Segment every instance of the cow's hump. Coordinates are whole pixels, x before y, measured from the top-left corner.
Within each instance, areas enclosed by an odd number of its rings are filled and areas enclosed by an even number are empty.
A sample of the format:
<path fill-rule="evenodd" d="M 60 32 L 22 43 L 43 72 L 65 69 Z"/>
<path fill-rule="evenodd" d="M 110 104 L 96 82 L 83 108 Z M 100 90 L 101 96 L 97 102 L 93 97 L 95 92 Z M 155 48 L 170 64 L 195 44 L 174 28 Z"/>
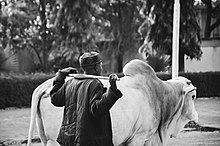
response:
<path fill-rule="evenodd" d="M 132 60 L 124 66 L 123 71 L 124 75 L 127 76 L 134 76 L 138 74 L 140 74 L 146 76 L 150 76 L 152 78 L 156 78 L 156 76 L 155 72 L 152 67 L 145 62 L 141 60 L 137 59 L 133 59 L 135 60 Z"/>

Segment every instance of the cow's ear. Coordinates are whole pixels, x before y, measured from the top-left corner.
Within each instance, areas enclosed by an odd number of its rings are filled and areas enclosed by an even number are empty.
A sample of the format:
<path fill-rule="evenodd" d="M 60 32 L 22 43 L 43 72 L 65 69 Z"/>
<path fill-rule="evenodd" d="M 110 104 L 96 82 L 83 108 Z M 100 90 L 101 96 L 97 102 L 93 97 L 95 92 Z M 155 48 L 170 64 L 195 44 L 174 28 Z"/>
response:
<path fill-rule="evenodd" d="M 185 82 L 188 84 L 186 85 L 191 85 L 193 83 L 190 81 Z"/>

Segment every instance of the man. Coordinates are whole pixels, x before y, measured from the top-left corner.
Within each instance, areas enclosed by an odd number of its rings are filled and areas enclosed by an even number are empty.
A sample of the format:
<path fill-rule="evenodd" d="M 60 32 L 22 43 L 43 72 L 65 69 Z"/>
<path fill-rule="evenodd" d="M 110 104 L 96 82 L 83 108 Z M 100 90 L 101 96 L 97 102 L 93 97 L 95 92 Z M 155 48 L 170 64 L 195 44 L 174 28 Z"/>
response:
<path fill-rule="evenodd" d="M 51 101 L 53 105 L 61 107 L 61 106 L 65 106 L 63 120 L 58 140 L 62 146 L 113 146 L 112 137 L 111 120 L 109 111 L 114 104 L 122 95 L 122 94 L 117 88 L 116 82 L 117 78 L 116 74 L 111 74 L 109 78 L 110 87 L 106 93 L 102 84 L 98 79 L 91 78 L 85 77 L 85 78 L 74 76 L 76 77 L 65 82 L 65 77 L 70 73 L 76 72 L 73 68 L 68 68 L 58 71 L 57 75 L 54 80 L 53 84 L 53 88 L 50 93 L 51 97 Z M 80 57 L 79 61 L 82 68 L 85 74 L 94 75 L 100 75 L 102 70 L 101 62 L 101 58 L 98 52 L 86 52 Z"/>

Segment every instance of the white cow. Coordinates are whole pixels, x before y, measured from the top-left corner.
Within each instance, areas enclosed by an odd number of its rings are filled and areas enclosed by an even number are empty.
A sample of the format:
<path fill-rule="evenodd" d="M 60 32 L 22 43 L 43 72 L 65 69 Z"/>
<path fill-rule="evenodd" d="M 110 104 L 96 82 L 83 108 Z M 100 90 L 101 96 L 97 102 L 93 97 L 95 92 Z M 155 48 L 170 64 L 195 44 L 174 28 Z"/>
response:
<path fill-rule="evenodd" d="M 148 145 L 157 146 L 166 145 L 167 141 L 169 137 L 176 137 L 179 131 L 183 129 L 184 125 L 190 121 L 198 121 L 198 115 L 194 106 L 194 102 L 196 95 L 195 87 L 192 85 L 191 81 L 183 77 L 177 77 L 176 79 L 165 81 L 161 81 L 156 75 L 153 69 L 146 63 L 136 59 L 131 61 L 124 67 L 123 72 L 126 75 L 117 82 L 118 87 L 124 96 L 117 101 L 110 111 L 112 120 L 113 140 L 114 145 L 145 146 L 150 146 Z M 34 127 L 35 119 L 37 119 L 37 125 L 39 134 L 43 145 L 53 145 L 51 146 L 59 145 L 56 141 L 62 121 L 63 112 L 63 108 L 56 107 L 51 104 L 49 95 L 52 85 L 53 79 L 49 79 L 36 88 L 32 95 L 31 118 L 28 139 L 28 146 L 30 146 Z M 101 80 L 104 85 L 108 87 L 108 81 L 104 80 Z"/>

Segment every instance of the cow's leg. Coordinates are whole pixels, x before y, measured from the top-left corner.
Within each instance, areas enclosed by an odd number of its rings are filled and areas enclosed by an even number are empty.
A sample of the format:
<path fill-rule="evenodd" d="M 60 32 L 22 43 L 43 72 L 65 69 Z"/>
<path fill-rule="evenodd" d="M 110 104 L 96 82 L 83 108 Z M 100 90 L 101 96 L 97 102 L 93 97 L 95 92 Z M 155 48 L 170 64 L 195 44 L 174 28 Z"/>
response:
<path fill-rule="evenodd" d="M 47 145 L 48 146 L 60 146 L 60 144 L 56 141 L 52 140 L 48 140 Z"/>

